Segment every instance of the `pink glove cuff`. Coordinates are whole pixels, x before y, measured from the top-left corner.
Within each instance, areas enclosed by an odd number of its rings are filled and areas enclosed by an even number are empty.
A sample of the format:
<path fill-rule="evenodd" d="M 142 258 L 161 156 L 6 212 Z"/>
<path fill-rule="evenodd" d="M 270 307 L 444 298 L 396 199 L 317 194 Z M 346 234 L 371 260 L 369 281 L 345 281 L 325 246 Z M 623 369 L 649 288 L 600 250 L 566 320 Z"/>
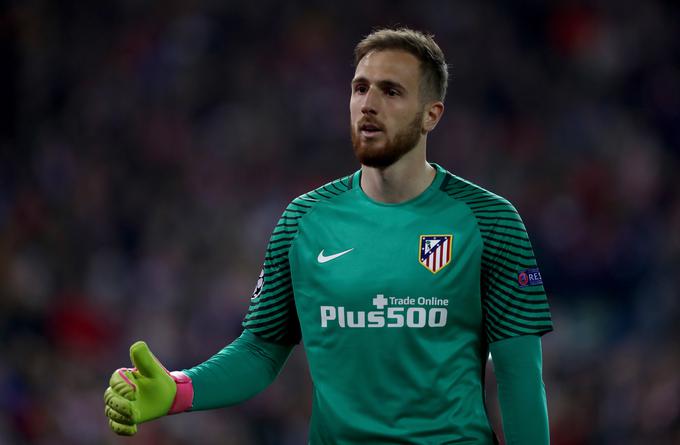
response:
<path fill-rule="evenodd" d="M 191 408 L 194 394 L 193 385 L 190 377 L 179 371 L 174 371 L 169 373 L 172 378 L 176 382 L 177 388 L 176 394 L 173 403 L 170 408 L 168 414 L 174 414 L 184 412 Z"/>

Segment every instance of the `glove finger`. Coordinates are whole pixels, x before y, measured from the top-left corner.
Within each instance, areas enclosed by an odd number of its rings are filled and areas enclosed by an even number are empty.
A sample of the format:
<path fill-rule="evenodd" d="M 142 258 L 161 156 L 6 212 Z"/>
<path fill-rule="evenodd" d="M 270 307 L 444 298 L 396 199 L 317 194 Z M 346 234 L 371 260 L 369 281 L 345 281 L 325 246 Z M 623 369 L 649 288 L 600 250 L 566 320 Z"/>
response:
<path fill-rule="evenodd" d="M 119 435 L 127 436 L 131 436 L 137 433 L 137 425 L 125 425 L 117 422 L 109 418 L 109 426 L 113 432 Z"/>
<path fill-rule="evenodd" d="M 109 406 L 105 406 L 105 415 L 110 419 L 118 423 L 126 425 L 133 425 L 135 424 L 133 419 L 118 412 Z"/>
<path fill-rule="evenodd" d="M 133 381 L 134 377 L 133 377 L 130 369 L 121 368 L 113 372 L 109 382 L 112 389 L 118 394 L 131 401 L 135 401 L 137 388 Z"/>
<path fill-rule="evenodd" d="M 134 410 L 131 402 L 123 397 L 117 394 L 110 388 L 108 388 L 105 393 L 105 404 L 123 415 L 130 417 L 134 419 Z"/>
<path fill-rule="evenodd" d="M 108 387 L 105 392 L 104 397 L 105 404 L 108 404 L 109 400 L 113 397 L 117 395 L 116 394 L 111 387 Z"/>

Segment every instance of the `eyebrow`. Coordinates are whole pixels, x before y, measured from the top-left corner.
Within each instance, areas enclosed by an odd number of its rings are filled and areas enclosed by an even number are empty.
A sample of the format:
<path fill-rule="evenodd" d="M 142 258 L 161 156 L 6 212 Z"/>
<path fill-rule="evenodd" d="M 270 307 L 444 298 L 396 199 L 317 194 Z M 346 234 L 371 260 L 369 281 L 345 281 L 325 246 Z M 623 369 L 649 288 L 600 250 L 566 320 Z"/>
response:
<path fill-rule="evenodd" d="M 396 88 L 404 91 L 407 89 L 400 83 L 395 81 L 384 79 L 386 80 L 381 80 L 376 82 L 377 86 L 382 89 L 391 88 Z M 371 83 L 367 78 L 363 77 L 358 77 L 352 80 L 351 84 L 354 85 L 358 83 Z"/>

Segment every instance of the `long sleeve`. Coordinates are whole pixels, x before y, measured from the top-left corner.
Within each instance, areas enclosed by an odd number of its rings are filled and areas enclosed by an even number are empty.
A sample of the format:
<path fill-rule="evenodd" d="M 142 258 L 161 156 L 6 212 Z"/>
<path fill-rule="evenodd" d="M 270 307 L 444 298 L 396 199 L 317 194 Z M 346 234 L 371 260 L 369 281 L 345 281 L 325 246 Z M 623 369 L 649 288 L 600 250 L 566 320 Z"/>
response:
<path fill-rule="evenodd" d="M 264 389 L 275 379 L 292 351 L 294 345 L 280 345 L 262 339 L 245 329 L 242 335 L 205 362 L 183 372 L 191 378 L 194 394 L 191 410 L 196 411 L 233 405 L 251 398 Z"/>
<path fill-rule="evenodd" d="M 490 349 L 497 381 L 503 428 L 507 445 L 548 445 L 550 441 L 546 395 L 542 375 L 541 338 L 535 335 L 527 335 L 505 339 L 490 344 Z"/>

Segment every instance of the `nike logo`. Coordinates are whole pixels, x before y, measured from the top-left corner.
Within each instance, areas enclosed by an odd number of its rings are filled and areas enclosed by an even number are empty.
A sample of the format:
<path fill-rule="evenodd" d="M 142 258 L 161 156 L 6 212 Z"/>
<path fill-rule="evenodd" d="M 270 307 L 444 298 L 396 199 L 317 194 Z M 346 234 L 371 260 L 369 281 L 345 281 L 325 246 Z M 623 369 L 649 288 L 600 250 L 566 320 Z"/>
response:
<path fill-rule="evenodd" d="M 331 255 L 327 256 L 324 255 L 324 249 L 320 252 L 317 258 L 318 263 L 325 263 L 327 262 L 335 259 L 352 251 L 355 248 L 353 248 L 348 249 L 348 250 Z"/>

